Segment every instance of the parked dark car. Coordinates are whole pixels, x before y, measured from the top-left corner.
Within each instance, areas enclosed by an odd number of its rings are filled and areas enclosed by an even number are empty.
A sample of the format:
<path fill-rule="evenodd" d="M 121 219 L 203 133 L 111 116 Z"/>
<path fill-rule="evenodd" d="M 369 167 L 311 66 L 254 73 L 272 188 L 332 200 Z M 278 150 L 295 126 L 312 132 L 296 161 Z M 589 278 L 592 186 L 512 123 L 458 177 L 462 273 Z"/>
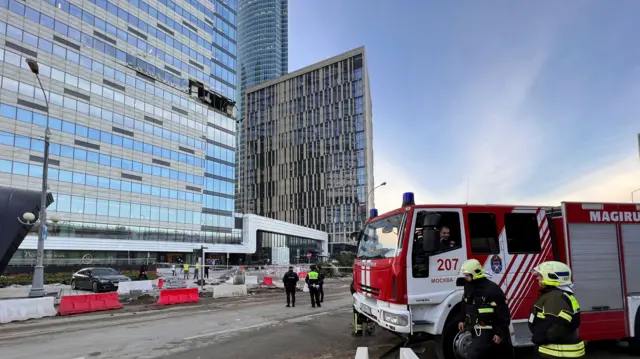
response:
<path fill-rule="evenodd" d="M 85 268 L 80 270 L 72 275 L 71 288 L 75 290 L 80 289 L 91 290 L 96 293 L 102 291 L 117 291 L 119 282 L 130 281 L 130 278 L 121 274 L 113 268 L 101 267 L 95 267 L 93 268 Z"/>

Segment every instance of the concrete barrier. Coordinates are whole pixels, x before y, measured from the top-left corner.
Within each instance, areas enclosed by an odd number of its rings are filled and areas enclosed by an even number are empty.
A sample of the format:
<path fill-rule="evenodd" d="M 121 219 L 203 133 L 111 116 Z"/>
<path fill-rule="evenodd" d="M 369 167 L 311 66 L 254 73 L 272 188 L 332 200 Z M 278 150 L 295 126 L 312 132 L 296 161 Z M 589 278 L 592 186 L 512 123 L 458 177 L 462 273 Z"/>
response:
<path fill-rule="evenodd" d="M 400 351 L 400 359 L 419 359 L 417 355 L 409 348 L 401 348 Z"/>
<path fill-rule="evenodd" d="M 122 295 L 123 294 L 128 294 L 132 291 L 153 292 L 153 280 L 145 280 L 143 281 L 130 281 L 120 282 L 118 288 L 118 294 Z"/>
<path fill-rule="evenodd" d="M 245 276 L 245 284 L 250 285 L 257 285 L 258 283 L 258 276 L 254 276 L 256 275 L 252 276 Z"/>
<path fill-rule="evenodd" d="M 368 348 L 366 347 L 358 347 L 356 353 L 355 359 L 369 359 L 368 350 Z"/>
<path fill-rule="evenodd" d="M 417 355 L 409 348 L 401 348 L 400 351 L 399 355 L 399 359 L 419 359 Z M 369 359 L 368 348 L 366 347 L 358 347 L 356 353 L 355 359 Z"/>
<path fill-rule="evenodd" d="M 213 287 L 213 298 L 235 297 L 242 296 L 247 296 L 247 285 L 219 285 Z"/>
<path fill-rule="evenodd" d="M 15 321 L 24 321 L 30 319 L 34 319 L 52 316 L 54 316 L 58 313 L 54 307 L 54 297 L 44 297 L 40 298 L 0 300 L 0 323 L 7 323 Z"/>

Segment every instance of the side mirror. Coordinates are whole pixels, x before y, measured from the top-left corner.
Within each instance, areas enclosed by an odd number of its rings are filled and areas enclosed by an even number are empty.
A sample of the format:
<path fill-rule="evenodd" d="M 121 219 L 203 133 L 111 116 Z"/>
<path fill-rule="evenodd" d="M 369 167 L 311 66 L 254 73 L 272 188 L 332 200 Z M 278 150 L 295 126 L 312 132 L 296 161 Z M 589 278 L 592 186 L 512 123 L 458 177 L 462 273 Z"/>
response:
<path fill-rule="evenodd" d="M 437 213 L 426 213 L 423 218 L 422 224 L 424 228 L 423 231 L 423 249 L 426 253 L 430 253 L 434 252 L 438 250 L 439 242 L 439 236 L 438 231 L 436 227 L 440 221 L 441 215 Z"/>
<path fill-rule="evenodd" d="M 466 279 L 463 277 L 461 277 L 456 279 L 456 286 L 459 287 L 464 287 L 465 283 L 466 283 Z"/>
<path fill-rule="evenodd" d="M 422 222 L 423 227 L 429 228 L 431 227 L 435 227 L 439 224 L 441 217 L 441 215 L 437 213 L 427 213 L 423 218 L 423 224 Z"/>
<path fill-rule="evenodd" d="M 423 231 L 423 251 L 426 253 L 430 253 L 434 252 L 438 250 L 439 239 L 439 235 L 437 229 L 433 228 L 425 228 Z"/>

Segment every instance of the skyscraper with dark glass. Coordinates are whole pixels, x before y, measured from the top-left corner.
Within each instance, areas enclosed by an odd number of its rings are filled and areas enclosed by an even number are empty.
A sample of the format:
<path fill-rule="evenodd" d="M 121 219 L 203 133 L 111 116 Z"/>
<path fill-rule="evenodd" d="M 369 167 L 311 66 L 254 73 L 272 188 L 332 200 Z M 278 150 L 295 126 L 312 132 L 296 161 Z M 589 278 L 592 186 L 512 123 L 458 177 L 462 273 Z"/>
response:
<path fill-rule="evenodd" d="M 238 106 L 240 119 L 244 117 L 243 101 L 246 89 L 256 86 L 266 81 L 276 79 L 288 72 L 288 0 L 238 0 L 238 68 L 240 87 L 238 95 Z M 239 175 L 237 184 L 236 203 L 237 211 L 248 213 L 249 209 L 244 204 L 245 185 L 242 180 L 243 176 Z M 238 131 L 238 172 L 242 173 L 244 169 L 243 140 L 242 125 Z"/>
<path fill-rule="evenodd" d="M 47 122 L 47 105 L 38 81 L 24 61 L 30 58 L 39 62 L 40 77 L 48 100 L 49 125 L 52 131 L 49 185 L 55 201 L 49 208 L 50 214 L 56 214 L 63 219 L 50 230 L 45 249 L 57 258 L 78 256 L 69 251 L 91 251 L 93 256 L 117 258 L 143 256 L 165 261 L 206 244 L 223 252 L 242 240 L 234 221 L 235 138 L 236 126 L 229 109 L 236 97 L 236 0 L 46 0 L 40 1 L 0 0 L 0 185 L 39 190 L 41 185 L 44 128 Z M 29 236 L 16 256 L 28 256 L 36 241 Z"/>
<path fill-rule="evenodd" d="M 244 141 L 246 168 L 246 195 L 244 204 L 251 213 L 329 232 L 329 247 L 336 251 L 353 248 L 354 241 L 348 235 L 359 229 L 366 218 L 366 209 L 374 206 L 373 193 L 367 199 L 367 194 L 373 187 L 373 148 L 372 107 L 365 50 L 361 47 L 296 71 L 246 90 L 245 103 L 245 121 L 241 124 L 246 134 Z"/>

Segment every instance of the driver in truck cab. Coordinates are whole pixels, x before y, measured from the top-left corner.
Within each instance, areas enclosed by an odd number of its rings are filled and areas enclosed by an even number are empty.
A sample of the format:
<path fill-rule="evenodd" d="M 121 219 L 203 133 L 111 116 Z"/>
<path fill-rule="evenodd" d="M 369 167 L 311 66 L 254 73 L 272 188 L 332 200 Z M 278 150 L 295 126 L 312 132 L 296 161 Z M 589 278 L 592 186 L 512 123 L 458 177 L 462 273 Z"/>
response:
<path fill-rule="evenodd" d="M 580 312 L 580 307 L 573 294 L 571 278 L 571 270 L 566 264 L 555 261 L 548 261 L 538 265 L 531 271 L 536 275 L 540 288 L 540 296 L 531 311 L 529 319 L 529 328 L 532 333 L 532 341 L 537 347 L 539 356 L 543 358 L 580 358 L 585 356 L 585 346 L 577 331 L 581 323 Z"/>
<path fill-rule="evenodd" d="M 483 267 L 477 259 L 469 259 L 462 264 L 460 272 L 466 279 L 462 301 L 462 311 L 458 318 L 458 328 L 460 332 L 469 331 L 473 337 L 467 352 L 467 359 L 496 359 L 497 347 L 501 342 L 509 340 L 509 329 L 511 317 L 504 293 L 498 284 L 486 278 Z"/>

